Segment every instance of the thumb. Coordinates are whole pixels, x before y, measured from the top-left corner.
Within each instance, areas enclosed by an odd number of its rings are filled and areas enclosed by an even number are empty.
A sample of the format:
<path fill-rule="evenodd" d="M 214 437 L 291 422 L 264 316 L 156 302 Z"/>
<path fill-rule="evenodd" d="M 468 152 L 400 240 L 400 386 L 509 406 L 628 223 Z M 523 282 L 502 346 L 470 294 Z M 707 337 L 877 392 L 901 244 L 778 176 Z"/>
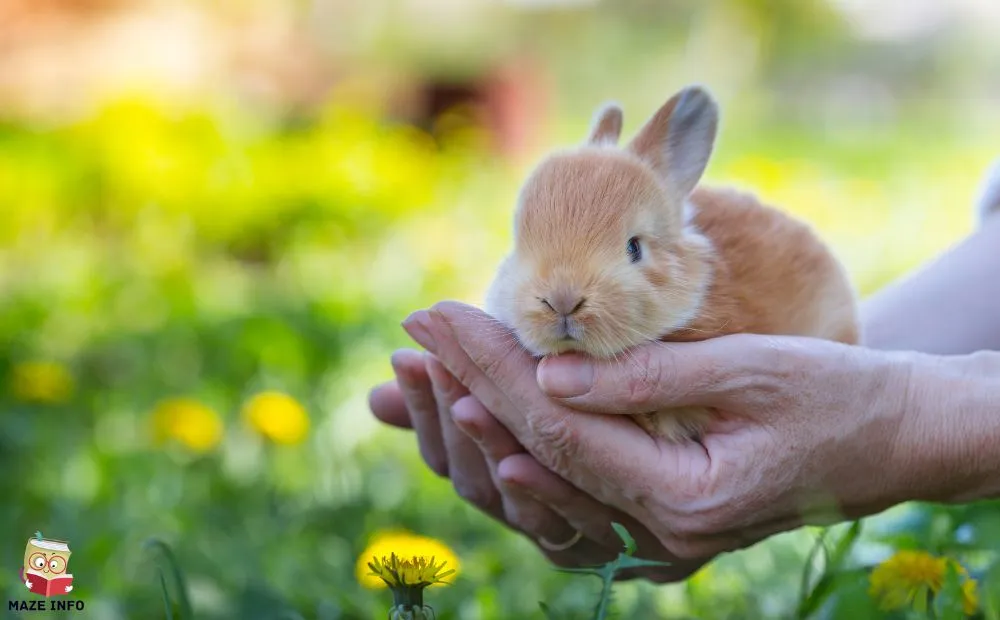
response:
<path fill-rule="evenodd" d="M 546 358 L 538 366 L 536 380 L 542 391 L 567 406 L 579 410 L 600 413 L 637 414 L 684 406 L 725 407 L 734 403 L 741 393 L 765 381 L 766 362 L 777 354 L 774 337 L 738 334 L 697 342 L 673 343 L 653 342 L 629 350 L 623 359 L 600 360 L 577 354 L 569 354 Z"/>

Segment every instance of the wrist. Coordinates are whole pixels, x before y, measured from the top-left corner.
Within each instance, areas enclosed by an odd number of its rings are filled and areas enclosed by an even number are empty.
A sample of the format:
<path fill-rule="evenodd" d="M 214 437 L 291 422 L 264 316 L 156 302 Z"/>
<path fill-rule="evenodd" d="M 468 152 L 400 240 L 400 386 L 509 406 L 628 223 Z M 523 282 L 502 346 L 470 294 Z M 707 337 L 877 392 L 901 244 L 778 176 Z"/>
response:
<path fill-rule="evenodd" d="M 1000 456 L 995 449 L 1000 443 L 1000 353 L 985 353 L 946 357 L 912 354 L 902 363 L 905 397 L 897 433 L 891 448 L 892 459 L 901 496 L 898 501 L 964 502 L 1000 496 Z"/>

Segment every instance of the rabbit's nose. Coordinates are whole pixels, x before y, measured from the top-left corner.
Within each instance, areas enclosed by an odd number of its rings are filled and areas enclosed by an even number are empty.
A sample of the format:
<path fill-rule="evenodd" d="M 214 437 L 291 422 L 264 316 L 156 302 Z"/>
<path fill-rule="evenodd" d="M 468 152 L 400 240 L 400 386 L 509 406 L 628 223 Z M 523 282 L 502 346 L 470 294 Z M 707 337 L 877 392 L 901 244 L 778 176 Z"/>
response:
<path fill-rule="evenodd" d="M 563 292 L 558 292 L 551 295 L 547 298 L 541 300 L 543 304 L 556 313 L 564 317 L 572 315 L 579 311 L 585 305 L 586 299 L 578 294 Z"/>

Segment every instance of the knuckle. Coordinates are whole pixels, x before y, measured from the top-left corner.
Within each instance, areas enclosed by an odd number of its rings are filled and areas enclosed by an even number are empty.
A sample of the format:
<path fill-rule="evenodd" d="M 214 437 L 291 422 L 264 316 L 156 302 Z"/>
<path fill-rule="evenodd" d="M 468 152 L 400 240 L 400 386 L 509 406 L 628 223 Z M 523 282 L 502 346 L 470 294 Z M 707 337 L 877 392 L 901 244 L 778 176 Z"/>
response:
<path fill-rule="evenodd" d="M 489 350 L 490 355 L 482 354 L 478 354 L 473 357 L 473 361 L 482 371 L 488 377 L 493 378 L 502 374 L 507 363 L 509 352 L 498 352 L 495 350 Z"/>
<path fill-rule="evenodd" d="M 546 415 L 528 415 L 528 424 L 533 436 L 537 438 L 537 442 L 541 458 L 550 469 L 561 472 L 569 462 L 573 461 L 580 444 L 579 431 L 566 414 L 552 414 Z"/>

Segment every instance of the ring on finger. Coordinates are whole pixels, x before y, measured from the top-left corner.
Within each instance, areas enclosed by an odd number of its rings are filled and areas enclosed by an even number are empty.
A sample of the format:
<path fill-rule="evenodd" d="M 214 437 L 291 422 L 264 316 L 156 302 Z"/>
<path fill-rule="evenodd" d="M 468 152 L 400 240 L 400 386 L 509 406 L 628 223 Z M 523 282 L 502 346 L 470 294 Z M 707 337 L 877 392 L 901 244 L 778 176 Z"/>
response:
<path fill-rule="evenodd" d="M 544 537 L 538 537 L 538 541 L 541 546 L 550 551 L 563 551 L 568 549 L 580 541 L 583 536 L 583 532 L 580 530 L 576 530 L 574 536 L 569 540 L 563 543 L 553 543 L 549 541 Z"/>

